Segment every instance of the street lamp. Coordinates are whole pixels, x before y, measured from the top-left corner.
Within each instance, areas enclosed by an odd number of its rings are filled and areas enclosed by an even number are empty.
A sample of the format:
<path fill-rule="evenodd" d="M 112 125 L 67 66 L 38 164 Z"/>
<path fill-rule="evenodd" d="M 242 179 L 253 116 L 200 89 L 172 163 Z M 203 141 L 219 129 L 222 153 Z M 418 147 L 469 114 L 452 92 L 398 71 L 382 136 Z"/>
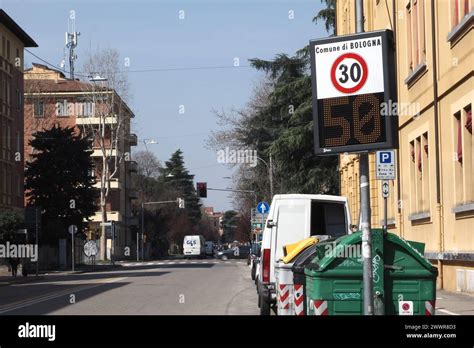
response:
<path fill-rule="evenodd" d="M 148 149 L 147 144 L 151 145 L 158 144 L 158 142 L 156 140 L 152 139 L 145 139 L 142 141 L 145 147 L 147 152 L 148 152 Z"/>
<path fill-rule="evenodd" d="M 269 163 L 261 158 L 257 156 L 256 158 L 262 162 L 264 163 L 268 170 L 269 179 L 270 189 L 270 202 L 273 198 L 273 169 L 272 154 L 270 153 L 269 159 Z"/>

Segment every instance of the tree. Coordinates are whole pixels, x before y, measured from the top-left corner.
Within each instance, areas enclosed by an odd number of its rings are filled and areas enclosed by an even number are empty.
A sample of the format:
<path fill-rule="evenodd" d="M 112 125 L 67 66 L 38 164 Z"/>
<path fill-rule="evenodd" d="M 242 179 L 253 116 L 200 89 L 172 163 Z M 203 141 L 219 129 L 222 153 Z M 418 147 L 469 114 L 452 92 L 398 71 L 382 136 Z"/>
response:
<path fill-rule="evenodd" d="M 25 182 L 26 195 L 31 206 L 41 206 L 42 232 L 44 241 L 51 244 L 55 243 L 58 238 L 62 238 L 66 235 L 68 226 L 73 224 L 77 226 L 79 231 L 83 231 L 86 226 L 85 220 L 92 216 L 96 209 L 95 202 L 97 190 L 93 187 L 95 181 L 91 173 L 93 166 L 91 155 L 91 139 L 75 133 L 75 128 L 54 126 L 50 129 L 34 133 L 30 144 L 36 151 L 32 156 L 33 160 L 26 164 Z"/>
<path fill-rule="evenodd" d="M 233 242 L 235 239 L 235 235 L 239 218 L 238 216 L 238 212 L 237 212 L 233 210 L 229 210 L 224 213 L 223 218 L 223 233 L 222 238 L 223 242 Z"/>
<path fill-rule="evenodd" d="M 324 22 L 325 26 L 327 32 L 333 31 L 333 34 L 335 34 L 336 16 L 336 0 L 321 0 L 321 2 L 325 4 L 326 8 L 321 9 L 313 19 L 313 22 L 316 23 L 321 20 Z"/>
<path fill-rule="evenodd" d="M 138 165 L 138 172 L 137 174 L 145 177 L 156 178 L 158 177 L 162 169 L 160 162 L 154 154 L 148 151 L 140 151 L 135 153 L 134 154 L 134 159 Z"/>
<path fill-rule="evenodd" d="M 130 120 L 134 115 L 125 102 L 130 98 L 128 78 L 121 67 L 118 51 L 111 49 L 105 49 L 89 55 L 83 69 L 89 76 L 94 78 L 99 77 L 104 81 L 85 84 L 84 94 L 88 102 L 93 104 L 93 117 L 85 118 L 90 122 L 82 122 L 82 131 L 92 138 L 94 147 L 100 151 L 101 157 L 100 163 L 96 164 L 96 170 L 100 184 L 99 190 L 100 194 L 99 203 L 101 212 L 102 232 L 100 242 L 100 259 L 105 259 L 106 245 L 105 231 L 107 219 L 107 201 L 110 191 L 111 181 L 120 175 L 120 164 L 125 160 L 130 160 L 130 153 L 124 150 L 126 146 L 126 138 L 130 131 Z"/>
<path fill-rule="evenodd" d="M 182 151 L 179 149 L 174 152 L 169 160 L 165 162 L 165 167 L 163 171 L 165 182 L 174 188 L 185 201 L 185 209 L 192 225 L 196 225 L 201 218 L 200 201 L 197 196 L 193 181 L 194 175 L 189 174 L 188 170 L 184 167 L 184 161 Z"/>
<path fill-rule="evenodd" d="M 0 241 L 6 242 L 7 241 L 14 241 L 15 232 L 19 229 L 21 224 L 23 220 L 22 217 L 15 212 L 11 210 L 4 210 L 0 212 Z"/>

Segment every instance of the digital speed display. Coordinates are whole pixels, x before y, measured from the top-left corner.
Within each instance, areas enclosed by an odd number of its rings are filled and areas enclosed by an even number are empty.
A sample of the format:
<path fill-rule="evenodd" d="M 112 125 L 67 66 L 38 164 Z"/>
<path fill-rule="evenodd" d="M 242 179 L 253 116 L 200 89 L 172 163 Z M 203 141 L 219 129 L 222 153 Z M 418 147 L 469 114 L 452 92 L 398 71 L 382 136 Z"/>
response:
<path fill-rule="evenodd" d="M 377 93 L 375 94 L 368 94 L 346 97 L 340 97 L 324 99 L 318 105 L 318 115 L 321 120 L 319 129 L 320 148 L 330 148 L 351 145 L 380 143 L 385 139 L 386 135 L 385 125 L 380 114 L 380 106 L 384 99 L 383 93 Z"/>
<path fill-rule="evenodd" d="M 315 154 L 331 154 L 380 150 L 398 148 L 398 115 L 383 115 L 380 110 L 386 110 L 384 103 L 392 105 L 396 100 L 396 90 L 394 70 L 393 36 L 390 30 L 377 31 L 315 40 L 310 42 L 311 57 Z"/>

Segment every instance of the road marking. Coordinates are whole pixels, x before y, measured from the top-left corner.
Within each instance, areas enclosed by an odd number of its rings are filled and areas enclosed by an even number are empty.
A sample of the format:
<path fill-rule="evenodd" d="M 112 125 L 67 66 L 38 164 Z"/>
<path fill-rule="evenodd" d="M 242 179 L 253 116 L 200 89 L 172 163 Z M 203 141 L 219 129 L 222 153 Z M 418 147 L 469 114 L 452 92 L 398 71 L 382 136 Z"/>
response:
<path fill-rule="evenodd" d="M 444 309 L 440 309 L 436 308 L 436 311 L 439 311 L 445 313 L 449 315 L 455 315 L 453 316 L 461 315 Z"/>
<path fill-rule="evenodd" d="M 175 262 L 171 261 L 173 262 L 168 262 L 168 264 L 175 264 L 177 262 Z"/>
<path fill-rule="evenodd" d="M 151 263 L 147 263 L 147 265 L 154 265 L 154 263 L 150 262 Z"/>
<path fill-rule="evenodd" d="M 120 278 L 111 278 L 101 279 L 92 284 L 87 285 L 80 287 L 73 288 L 66 290 L 47 295 L 43 295 L 32 299 L 22 300 L 2 306 L 0 308 L 0 314 L 1 314 L 19 309 L 33 305 L 50 300 L 68 295 L 79 292 L 84 290 L 88 290 L 106 284 L 108 284 L 127 279 L 127 277 L 122 277 Z"/>

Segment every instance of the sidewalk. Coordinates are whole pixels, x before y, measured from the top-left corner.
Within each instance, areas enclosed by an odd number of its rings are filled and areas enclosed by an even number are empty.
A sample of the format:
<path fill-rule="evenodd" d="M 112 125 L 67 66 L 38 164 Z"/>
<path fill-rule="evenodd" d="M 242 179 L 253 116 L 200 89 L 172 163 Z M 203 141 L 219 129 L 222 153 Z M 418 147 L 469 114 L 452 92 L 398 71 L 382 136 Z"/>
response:
<path fill-rule="evenodd" d="M 70 271 L 64 271 L 46 270 L 40 271 L 38 276 L 36 276 L 35 272 L 29 273 L 27 277 L 22 276 L 21 271 L 21 267 L 18 271 L 17 277 L 12 277 L 8 271 L 6 266 L 0 264 L 0 286 L 33 282 L 43 280 L 49 276 L 67 275 L 76 274 L 100 272 L 123 267 L 117 263 L 114 265 L 108 264 L 84 265 L 80 265 L 76 266 L 74 272 Z"/>
<path fill-rule="evenodd" d="M 436 315 L 474 315 L 474 294 L 463 293 L 459 293 L 451 292 L 443 290 L 437 290 L 436 309 Z"/>

